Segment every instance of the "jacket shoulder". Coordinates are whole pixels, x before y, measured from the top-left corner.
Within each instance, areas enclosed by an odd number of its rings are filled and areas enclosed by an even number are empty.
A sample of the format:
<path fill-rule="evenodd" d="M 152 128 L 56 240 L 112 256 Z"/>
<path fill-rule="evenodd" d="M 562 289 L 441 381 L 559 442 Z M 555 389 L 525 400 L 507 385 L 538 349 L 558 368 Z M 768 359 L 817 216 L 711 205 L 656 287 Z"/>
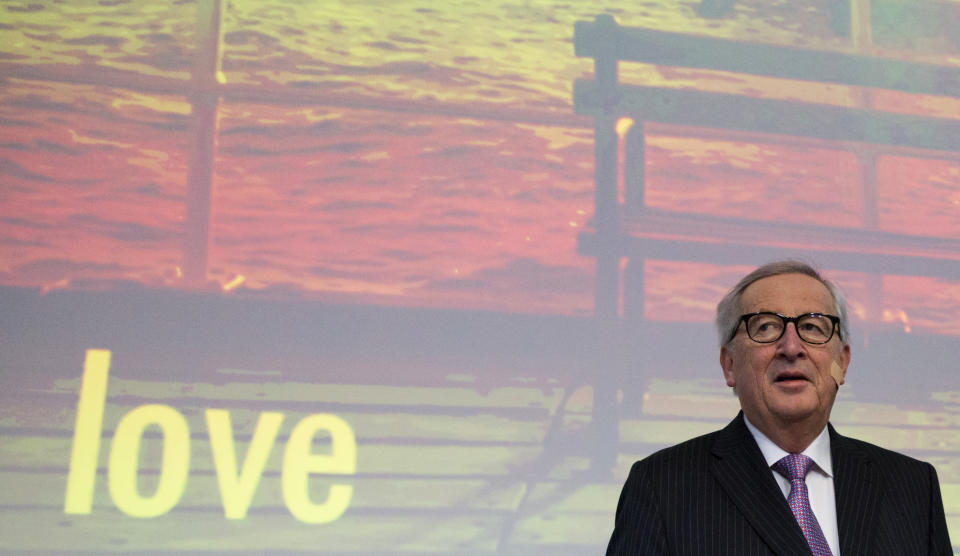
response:
<path fill-rule="evenodd" d="M 853 454 L 866 459 L 878 465 L 882 469 L 907 470 L 926 473 L 932 467 L 929 463 L 892 450 L 887 449 L 865 441 L 839 435 L 831 441 L 839 443 L 839 448 L 846 454 Z"/>

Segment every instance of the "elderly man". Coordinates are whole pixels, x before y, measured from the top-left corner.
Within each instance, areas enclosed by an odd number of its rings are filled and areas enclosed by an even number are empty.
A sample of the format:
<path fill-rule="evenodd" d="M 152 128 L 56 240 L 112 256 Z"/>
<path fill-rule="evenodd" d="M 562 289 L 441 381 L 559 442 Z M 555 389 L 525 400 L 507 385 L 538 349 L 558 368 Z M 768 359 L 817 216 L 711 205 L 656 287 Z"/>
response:
<path fill-rule="evenodd" d="M 760 555 L 907 556 L 952 554 L 936 472 L 932 465 L 838 434 L 828 422 L 839 385 L 843 385 L 850 358 L 845 303 L 839 291 L 807 264 L 785 260 L 760 267 L 742 279 L 718 305 L 716 322 L 720 339 L 720 362 L 726 382 L 738 395 L 742 411 L 726 428 L 658 452 L 633 465 L 620 497 L 615 525 L 607 555 Z"/>

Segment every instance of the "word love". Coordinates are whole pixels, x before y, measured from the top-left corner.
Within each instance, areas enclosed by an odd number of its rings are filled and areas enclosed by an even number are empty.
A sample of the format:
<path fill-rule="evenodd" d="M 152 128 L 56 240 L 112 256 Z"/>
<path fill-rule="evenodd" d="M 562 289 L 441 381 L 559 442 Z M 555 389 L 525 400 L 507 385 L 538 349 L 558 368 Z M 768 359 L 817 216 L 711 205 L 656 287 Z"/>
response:
<path fill-rule="evenodd" d="M 175 507 L 183 496 L 189 475 L 191 451 L 189 424 L 180 412 L 168 405 L 146 404 L 135 408 L 124 415 L 116 426 L 110 449 L 107 477 L 110 495 L 117 508 L 131 516 L 145 518 L 160 516 Z M 331 414 L 314 414 L 304 418 L 294 426 L 285 446 L 281 476 L 281 489 L 285 505 L 296 519 L 309 524 L 328 523 L 340 518 L 352 499 L 353 487 L 348 484 L 333 484 L 324 503 L 314 503 L 309 496 L 309 478 L 312 473 L 351 475 L 356 473 L 356 442 L 354 432 L 343 419 Z M 260 414 L 242 466 L 238 471 L 234 439 L 229 410 L 207 408 L 205 415 L 211 449 L 223 508 L 226 519 L 241 519 L 245 517 L 284 418 L 280 412 L 264 412 Z M 91 514 L 101 439 L 111 351 L 87 350 L 79 397 L 64 507 L 66 514 Z M 143 495 L 138 488 L 140 452 L 144 431 L 151 426 L 158 427 L 162 434 L 162 461 L 156 488 L 151 495 Z M 314 437 L 321 431 L 330 436 L 330 454 L 314 454 L 311 450 Z"/>

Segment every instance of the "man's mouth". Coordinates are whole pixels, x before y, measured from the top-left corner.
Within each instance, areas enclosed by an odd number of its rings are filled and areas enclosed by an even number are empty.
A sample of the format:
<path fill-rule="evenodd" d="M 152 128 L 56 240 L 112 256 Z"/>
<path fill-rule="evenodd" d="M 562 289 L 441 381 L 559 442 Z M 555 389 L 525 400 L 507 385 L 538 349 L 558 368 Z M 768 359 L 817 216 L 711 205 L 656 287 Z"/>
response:
<path fill-rule="evenodd" d="M 796 372 L 786 372 L 779 375 L 775 378 L 775 382 L 785 382 L 806 381 L 807 379 L 802 373 Z"/>

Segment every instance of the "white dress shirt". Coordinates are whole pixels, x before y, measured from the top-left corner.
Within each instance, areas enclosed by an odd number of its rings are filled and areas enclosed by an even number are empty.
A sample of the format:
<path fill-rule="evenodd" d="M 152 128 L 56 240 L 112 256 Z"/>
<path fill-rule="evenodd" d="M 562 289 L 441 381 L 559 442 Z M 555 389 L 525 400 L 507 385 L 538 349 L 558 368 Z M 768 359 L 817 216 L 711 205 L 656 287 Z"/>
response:
<path fill-rule="evenodd" d="M 839 539 L 830 447 L 830 439 L 826 426 L 822 431 L 802 453 L 812 459 L 814 463 L 807 475 L 806 480 L 810 504 L 833 555 L 839 556 Z M 744 417 L 748 429 L 756 441 L 769 467 L 789 454 L 767 437 Z M 789 495 L 791 486 L 789 480 L 772 469 L 770 470 L 781 489 L 785 498 Z"/>

